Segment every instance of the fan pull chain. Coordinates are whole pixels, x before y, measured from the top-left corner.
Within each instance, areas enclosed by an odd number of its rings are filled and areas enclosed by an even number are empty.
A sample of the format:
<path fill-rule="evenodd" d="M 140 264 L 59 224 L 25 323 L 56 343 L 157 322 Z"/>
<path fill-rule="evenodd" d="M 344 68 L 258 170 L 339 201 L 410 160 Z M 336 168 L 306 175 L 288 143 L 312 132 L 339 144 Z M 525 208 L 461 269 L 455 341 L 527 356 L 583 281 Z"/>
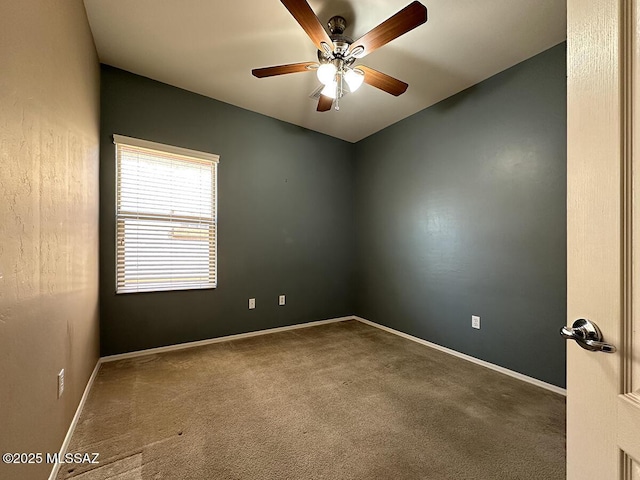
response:
<path fill-rule="evenodd" d="M 339 73 L 338 72 L 339 81 L 337 85 L 336 99 L 335 104 L 335 111 L 339 111 L 340 108 L 339 103 L 341 97 L 343 93 L 343 78 L 342 67 Z"/>

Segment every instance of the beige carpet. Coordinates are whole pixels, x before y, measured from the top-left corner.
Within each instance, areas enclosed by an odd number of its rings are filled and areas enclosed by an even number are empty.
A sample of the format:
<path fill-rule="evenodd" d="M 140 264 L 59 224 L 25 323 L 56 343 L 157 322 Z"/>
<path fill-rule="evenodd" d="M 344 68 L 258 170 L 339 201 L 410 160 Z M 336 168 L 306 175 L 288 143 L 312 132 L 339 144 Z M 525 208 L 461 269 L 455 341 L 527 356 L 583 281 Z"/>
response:
<path fill-rule="evenodd" d="M 565 401 L 564 397 L 355 321 L 348 321 L 103 364 L 88 399 L 68 452 L 100 452 L 99 465 L 63 465 L 57 479 L 97 480 L 218 479 L 281 479 L 302 480 L 325 479 L 528 479 L 565 479 Z"/>

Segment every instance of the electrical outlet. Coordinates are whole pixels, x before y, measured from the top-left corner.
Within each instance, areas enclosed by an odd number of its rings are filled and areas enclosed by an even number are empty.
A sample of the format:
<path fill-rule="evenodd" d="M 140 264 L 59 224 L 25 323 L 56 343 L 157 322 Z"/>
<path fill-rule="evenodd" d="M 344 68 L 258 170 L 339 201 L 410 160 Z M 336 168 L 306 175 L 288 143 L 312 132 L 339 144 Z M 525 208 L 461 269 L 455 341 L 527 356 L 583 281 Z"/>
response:
<path fill-rule="evenodd" d="M 285 305 L 285 295 L 280 295 L 279 298 L 279 305 L 281 306 Z"/>
<path fill-rule="evenodd" d="M 472 327 L 476 329 L 480 329 L 480 317 L 478 316 L 473 316 L 471 317 L 472 321 Z"/>
<path fill-rule="evenodd" d="M 61 397 L 64 391 L 64 369 L 62 369 L 58 374 L 58 398 L 62 398 Z"/>
<path fill-rule="evenodd" d="M 251 309 L 255 309 L 255 298 L 250 298 L 248 308 Z"/>

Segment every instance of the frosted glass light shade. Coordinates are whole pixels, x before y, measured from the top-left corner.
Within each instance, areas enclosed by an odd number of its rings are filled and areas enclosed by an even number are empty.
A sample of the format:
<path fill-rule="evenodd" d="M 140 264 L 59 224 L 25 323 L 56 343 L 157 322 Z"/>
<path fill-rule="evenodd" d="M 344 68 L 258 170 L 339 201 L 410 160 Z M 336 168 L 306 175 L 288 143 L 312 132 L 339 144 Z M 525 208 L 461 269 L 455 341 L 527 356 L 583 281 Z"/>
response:
<path fill-rule="evenodd" d="M 364 79 L 364 74 L 359 70 L 353 69 L 349 69 L 346 73 L 344 77 L 348 85 L 351 92 L 355 92 L 362 84 Z"/>
<path fill-rule="evenodd" d="M 317 76 L 321 83 L 328 86 L 331 82 L 335 82 L 336 66 L 331 63 L 327 63 L 321 65 L 317 70 Z"/>
<path fill-rule="evenodd" d="M 336 98 L 337 88 L 337 82 L 333 81 L 332 82 L 327 84 L 323 89 L 321 92 L 322 95 L 335 99 Z"/>

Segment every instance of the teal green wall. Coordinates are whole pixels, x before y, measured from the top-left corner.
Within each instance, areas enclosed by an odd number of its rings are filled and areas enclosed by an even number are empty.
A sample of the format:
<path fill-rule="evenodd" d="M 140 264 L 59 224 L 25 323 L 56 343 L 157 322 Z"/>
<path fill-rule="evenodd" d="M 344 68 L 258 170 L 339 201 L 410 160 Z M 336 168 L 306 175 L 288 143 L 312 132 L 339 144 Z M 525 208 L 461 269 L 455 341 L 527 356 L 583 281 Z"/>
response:
<path fill-rule="evenodd" d="M 566 43 L 561 44 L 394 125 L 356 144 L 357 294 L 356 313 L 370 320 L 559 386 L 565 386 L 565 344 L 558 332 L 566 320 Z M 481 316 L 481 330 L 471 329 L 471 315 Z"/>
<path fill-rule="evenodd" d="M 101 355 L 107 355 L 353 314 L 353 182 L 353 145 L 336 139 L 111 67 L 102 65 L 100 202 L 101 278 Z M 220 155 L 218 175 L 218 289 L 115 295 L 115 151 L 112 138 L 113 133 L 214 153 Z M 286 294 L 286 306 L 277 306 L 278 294 Z M 248 310 L 249 297 L 256 297 L 256 310 Z"/>

